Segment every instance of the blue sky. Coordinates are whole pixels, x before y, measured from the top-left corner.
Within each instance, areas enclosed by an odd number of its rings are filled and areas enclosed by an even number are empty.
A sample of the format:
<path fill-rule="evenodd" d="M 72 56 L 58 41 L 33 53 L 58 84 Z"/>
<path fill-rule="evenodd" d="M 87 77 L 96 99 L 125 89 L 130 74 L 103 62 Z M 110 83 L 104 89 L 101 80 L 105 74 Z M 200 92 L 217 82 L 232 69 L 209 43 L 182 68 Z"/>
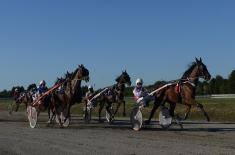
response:
<path fill-rule="evenodd" d="M 213 77 L 218 74 L 226 78 L 235 67 L 235 1 L 229 0 L 163 0 L 72 0 L 68 1 L 64 0 L 42 0 L 38 1 L 26 0 L 4 0 L 0 2 L 0 17 L 1 21 L 0 32 L 0 69 L 1 73 L 0 82 L 0 90 L 7 89 L 11 89 L 12 86 L 19 85 L 27 86 L 32 83 L 38 83 L 41 79 L 45 79 L 50 87 L 53 84 L 57 76 L 62 76 L 67 70 L 72 71 L 78 66 L 76 65 L 83 63 L 90 71 L 90 83 L 97 88 L 108 86 L 114 83 L 115 77 L 119 75 L 121 71 L 126 69 L 134 82 L 137 77 L 143 77 L 145 84 L 151 84 L 158 80 L 173 80 L 179 78 L 186 69 L 188 64 L 193 61 L 195 57 L 201 57 L 208 68 Z"/>

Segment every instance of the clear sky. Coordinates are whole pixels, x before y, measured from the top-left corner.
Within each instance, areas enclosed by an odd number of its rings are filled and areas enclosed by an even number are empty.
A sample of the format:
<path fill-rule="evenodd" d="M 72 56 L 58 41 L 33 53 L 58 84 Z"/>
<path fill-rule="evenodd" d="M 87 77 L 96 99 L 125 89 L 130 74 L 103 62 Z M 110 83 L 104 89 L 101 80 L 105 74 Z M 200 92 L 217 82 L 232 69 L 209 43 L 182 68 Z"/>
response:
<path fill-rule="evenodd" d="M 0 35 L 0 90 L 13 88 L 11 86 L 20 85 L 27 86 L 32 83 L 38 83 L 41 79 L 45 79 L 50 87 L 53 84 L 57 76 L 62 76 L 67 70 L 72 71 L 78 66 L 76 65 L 83 63 L 90 71 L 90 83 L 97 88 L 108 86 L 114 83 L 114 80 L 125 68 L 134 82 L 137 77 L 143 77 L 145 84 L 151 84 L 158 80 L 172 80 L 180 78 L 181 74 L 187 69 L 187 65 L 194 60 L 195 57 L 202 57 L 203 61 L 206 65 L 213 77 L 218 74 L 227 78 L 230 73 L 235 67 L 235 1 L 231 0 L 113 0 L 40 0 L 36 1 L 30 0 L 2 0 L 0 3 Z"/>

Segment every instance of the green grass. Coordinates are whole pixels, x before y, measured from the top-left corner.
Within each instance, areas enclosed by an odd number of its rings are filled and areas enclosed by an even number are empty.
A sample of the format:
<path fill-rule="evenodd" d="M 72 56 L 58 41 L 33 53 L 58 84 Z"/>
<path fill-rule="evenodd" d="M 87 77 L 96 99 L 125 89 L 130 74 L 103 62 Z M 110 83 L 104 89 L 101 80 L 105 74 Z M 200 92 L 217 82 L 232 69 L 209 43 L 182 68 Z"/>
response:
<path fill-rule="evenodd" d="M 3 110 L 7 110 L 8 109 L 8 105 L 13 103 L 13 100 L 9 99 L 0 99 L 0 110 L 2 111 Z"/>
<path fill-rule="evenodd" d="M 211 121 L 235 122 L 235 99 L 219 99 L 201 98 L 203 99 L 198 99 L 196 100 L 203 104 L 204 108 L 208 113 L 211 119 Z M 205 120 L 205 118 L 202 113 L 198 108 L 194 107 L 192 107 L 188 120 Z M 128 118 L 130 116 L 129 115 L 134 104 L 135 104 L 133 99 L 127 97 L 126 102 L 126 113 Z M 4 99 L 5 100 L 0 100 L 0 111 L 7 110 L 8 105 L 13 102 L 12 100 Z M 82 114 L 83 104 L 75 104 L 72 108 L 72 113 L 77 114 Z M 183 116 L 185 111 L 185 106 L 180 104 L 177 104 L 176 111 L 176 113 L 180 115 L 181 116 Z M 150 106 L 142 110 L 143 116 L 147 119 L 151 111 L 153 104 L 154 103 L 150 103 Z M 123 107 L 121 104 L 121 106 L 118 113 L 117 112 L 117 116 L 122 116 Z M 93 116 L 98 116 L 98 106 L 97 108 L 93 109 Z M 22 104 L 20 107 L 20 111 L 24 111 L 26 107 Z M 155 118 L 159 117 L 158 116 L 158 110 L 157 112 L 154 117 Z M 106 115 L 105 114 L 103 109 L 102 116 Z"/>

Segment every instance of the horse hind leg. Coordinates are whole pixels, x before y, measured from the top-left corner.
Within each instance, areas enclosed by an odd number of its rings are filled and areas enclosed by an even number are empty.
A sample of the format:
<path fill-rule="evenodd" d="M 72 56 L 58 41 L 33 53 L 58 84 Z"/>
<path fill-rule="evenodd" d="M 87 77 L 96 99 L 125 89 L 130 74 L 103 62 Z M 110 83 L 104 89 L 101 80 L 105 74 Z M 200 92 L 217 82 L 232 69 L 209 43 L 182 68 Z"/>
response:
<path fill-rule="evenodd" d="M 148 124 L 146 125 L 150 124 L 151 120 L 159 106 L 160 106 L 160 104 L 154 103 L 154 105 L 152 109 L 148 120 L 145 121 L 145 124 Z"/>
<path fill-rule="evenodd" d="M 28 104 L 28 102 L 25 102 L 25 107 L 27 110 Z"/>
<path fill-rule="evenodd" d="M 106 108 L 106 110 L 110 116 L 109 117 L 109 123 L 113 123 L 112 122 L 114 118 L 114 112 L 112 108 L 112 103 L 107 103 Z"/>
<path fill-rule="evenodd" d="M 98 105 L 100 105 L 99 108 L 99 122 L 102 122 L 101 117 L 101 113 L 104 106 L 104 103 L 102 102 Z"/>
<path fill-rule="evenodd" d="M 203 105 L 197 102 L 196 103 L 198 108 L 200 108 L 206 118 L 209 123 L 210 120 L 209 115 L 207 113 L 204 109 Z"/>
<path fill-rule="evenodd" d="M 48 125 L 52 124 L 55 117 L 54 115 L 56 114 L 52 111 L 51 112 L 51 108 L 49 106 L 48 111 L 48 118 L 47 125 Z M 52 115 L 51 113 L 52 112 Z"/>
<path fill-rule="evenodd" d="M 16 103 L 16 107 L 15 112 L 18 112 L 20 104 L 18 103 Z"/>
<path fill-rule="evenodd" d="M 186 105 L 186 111 L 184 116 L 184 120 L 186 120 L 188 117 L 191 109 L 191 105 L 187 104 Z"/>
<path fill-rule="evenodd" d="M 125 105 L 125 101 L 121 101 L 120 103 L 119 101 L 116 109 L 114 113 L 115 116 L 116 114 L 117 113 L 119 109 L 121 104 L 123 103 L 123 116 L 126 116 Z"/>
<path fill-rule="evenodd" d="M 123 115 L 125 118 L 126 114 L 126 110 L 125 105 L 126 107 L 126 103 L 127 102 L 123 101 Z"/>
<path fill-rule="evenodd" d="M 181 118 L 177 115 L 174 114 L 175 109 L 176 105 L 176 103 L 172 102 L 170 104 L 170 110 L 169 108 L 170 115 L 175 121 L 177 125 L 179 125 L 181 129 L 183 129 L 183 125 L 181 121 Z"/>
<path fill-rule="evenodd" d="M 170 103 L 170 109 L 169 110 L 171 117 L 174 117 L 175 116 L 174 113 L 176 105 L 176 103 L 172 103 L 174 102 Z"/>

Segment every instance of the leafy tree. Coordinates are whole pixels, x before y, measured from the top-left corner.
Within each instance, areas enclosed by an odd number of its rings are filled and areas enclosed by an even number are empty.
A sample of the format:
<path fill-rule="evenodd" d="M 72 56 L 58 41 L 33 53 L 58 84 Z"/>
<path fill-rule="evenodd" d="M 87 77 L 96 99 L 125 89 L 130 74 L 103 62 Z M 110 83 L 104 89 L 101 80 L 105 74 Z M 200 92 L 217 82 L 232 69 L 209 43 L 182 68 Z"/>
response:
<path fill-rule="evenodd" d="M 229 86 L 228 84 L 229 89 L 229 93 L 235 93 L 235 70 L 233 70 L 229 76 L 228 82 Z"/>

